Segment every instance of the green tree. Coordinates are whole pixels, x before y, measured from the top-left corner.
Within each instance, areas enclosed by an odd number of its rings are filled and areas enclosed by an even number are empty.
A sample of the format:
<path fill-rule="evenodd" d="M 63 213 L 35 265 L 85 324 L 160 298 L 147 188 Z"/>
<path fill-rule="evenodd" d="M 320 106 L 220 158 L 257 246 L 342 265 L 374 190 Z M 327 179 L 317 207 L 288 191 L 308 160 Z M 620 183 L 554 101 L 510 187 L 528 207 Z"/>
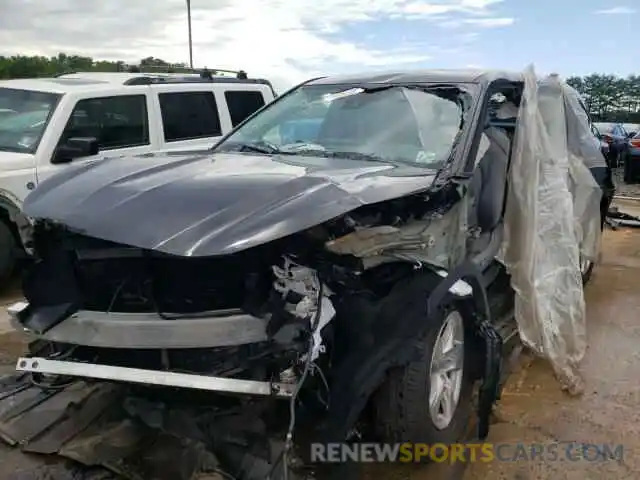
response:
<path fill-rule="evenodd" d="M 80 71 L 115 72 L 129 70 L 131 66 L 122 61 L 115 61 L 95 60 L 89 57 L 60 53 L 56 56 L 51 57 L 18 55 L 14 56 L 0 56 L 0 79 L 47 77 L 67 72 Z M 182 71 L 188 70 L 185 64 L 172 65 L 161 59 L 153 57 L 148 57 L 141 60 L 136 67 L 143 72 L 159 72 Z"/>
<path fill-rule="evenodd" d="M 595 120 L 636 123 L 640 123 L 640 76 L 632 75 L 625 78 L 618 77 L 614 75 L 598 74 L 592 74 L 584 77 L 570 77 L 566 81 L 583 95 L 587 107 Z"/>

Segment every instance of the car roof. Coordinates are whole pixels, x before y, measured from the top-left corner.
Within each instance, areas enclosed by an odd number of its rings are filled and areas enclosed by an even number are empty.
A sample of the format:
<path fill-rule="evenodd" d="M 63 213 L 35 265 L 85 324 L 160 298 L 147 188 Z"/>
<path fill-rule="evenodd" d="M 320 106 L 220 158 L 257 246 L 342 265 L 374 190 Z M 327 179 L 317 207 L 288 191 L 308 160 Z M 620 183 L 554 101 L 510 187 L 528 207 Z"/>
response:
<path fill-rule="evenodd" d="M 427 83 L 473 83 L 480 84 L 489 83 L 495 80 L 503 79 L 515 82 L 522 82 L 524 77 L 522 72 L 518 72 L 495 70 L 478 70 L 468 69 L 458 70 L 441 69 L 437 70 L 426 70 L 379 72 L 324 77 L 311 80 L 306 84 L 315 85 L 375 83 L 384 84 Z"/>
<path fill-rule="evenodd" d="M 29 90 L 62 94 L 74 91 L 97 91 L 107 88 L 129 85 L 140 85 L 158 83 L 175 83 L 208 82 L 197 74 L 187 73 L 168 74 L 160 73 L 98 72 L 81 72 L 60 75 L 55 77 L 4 80 L 0 82 L 0 87 Z M 217 83 L 233 83 L 262 84 L 271 85 L 268 81 L 260 79 L 240 79 L 228 76 L 214 76 L 210 82 Z"/>

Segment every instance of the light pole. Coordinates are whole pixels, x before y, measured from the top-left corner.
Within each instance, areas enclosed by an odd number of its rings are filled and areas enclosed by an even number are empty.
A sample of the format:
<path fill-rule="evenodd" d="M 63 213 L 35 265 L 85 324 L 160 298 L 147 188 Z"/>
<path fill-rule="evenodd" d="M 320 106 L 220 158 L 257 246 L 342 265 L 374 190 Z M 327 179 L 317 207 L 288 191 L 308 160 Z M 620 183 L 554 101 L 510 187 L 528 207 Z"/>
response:
<path fill-rule="evenodd" d="M 193 56 L 192 33 L 191 10 L 191 0 L 186 0 L 187 6 L 188 28 L 188 33 L 189 55 L 189 60 L 190 68 L 193 69 Z"/>

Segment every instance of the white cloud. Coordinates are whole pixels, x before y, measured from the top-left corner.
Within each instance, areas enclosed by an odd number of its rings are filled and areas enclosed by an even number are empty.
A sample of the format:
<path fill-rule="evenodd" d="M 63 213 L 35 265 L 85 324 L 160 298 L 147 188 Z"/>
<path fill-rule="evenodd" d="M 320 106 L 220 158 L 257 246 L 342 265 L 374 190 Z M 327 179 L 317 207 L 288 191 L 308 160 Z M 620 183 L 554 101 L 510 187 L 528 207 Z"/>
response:
<path fill-rule="evenodd" d="M 491 18 L 487 18 L 467 19 L 463 21 L 465 24 L 470 25 L 476 26 L 482 28 L 491 28 L 498 27 L 509 26 L 515 23 L 515 19 L 506 17 L 495 17 Z"/>
<path fill-rule="evenodd" d="M 633 14 L 638 13 L 636 9 L 624 6 L 617 6 L 611 8 L 599 10 L 593 13 L 603 15 L 622 15 Z"/>
<path fill-rule="evenodd" d="M 511 25 L 513 19 L 491 17 L 492 7 L 504 0 L 365 0 L 192 0 L 194 63 L 199 66 L 241 68 L 254 75 L 261 74 L 296 82 L 318 73 L 375 67 L 408 65 L 430 59 L 424 46 L 403 44 L 400 39 L 391 39 L 386 47 L 373 47 L 366 44 L 384 37 L 376 32 L 375 39 L 365 34 L 357 41 L 344 39 L 343 30 L 345 26 L 370 23 L 377 20 L 392 20 L 451 21 L 483 28 Z M 188 58 L 185 0 L 136 0 L 110 0 L 102 2 L 90 2 L 86 0 L 3 0 L 0 15 L 0 53 L 17 53 L 54 55 L 61 51 L 111 60 L 135 61 L 146 56 L 153 56 L 176 62 L 185 62 Z"/>
<path fill-rule="evenodd" d="M 515 19 L 508 17 L 484 17 L 480 18 L 471 18 L 451 20 L 440 22 L 439 25 L 444 28 L 458 28 L 466 26 L 472 26 L 485 29 L 509 26 L 515 23 Z"/>

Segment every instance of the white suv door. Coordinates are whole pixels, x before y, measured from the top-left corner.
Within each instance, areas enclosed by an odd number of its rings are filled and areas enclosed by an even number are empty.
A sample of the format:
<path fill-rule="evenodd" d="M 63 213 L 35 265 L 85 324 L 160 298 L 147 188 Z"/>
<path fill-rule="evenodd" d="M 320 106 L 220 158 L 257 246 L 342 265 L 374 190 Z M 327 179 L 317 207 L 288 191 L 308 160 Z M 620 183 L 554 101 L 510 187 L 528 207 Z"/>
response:
<path fill-rule="evenodd" d="M 85 137 L 94 137 L 98 140 L 99 148 L 98 155 L 74 159 L 72 163 L 103 159 L 110 157 L 143 153 L 151 151 L 153 143 L 152 133 L 148 120 L 156 115 L 149 115 L 149 94 L 137 92 L 79 99 L 74 104 L 67 107 L 66 122 L 63 128 L 53 136 L 52 140 L 55 144 L 47 156 L 39 159 L 37 171 L 38 182 L 42 181 L 62 169 L 67 167 L 67 164 L 53 164 L 51 160 L 57 146 L 63 144 L 70 138 Z"/>

